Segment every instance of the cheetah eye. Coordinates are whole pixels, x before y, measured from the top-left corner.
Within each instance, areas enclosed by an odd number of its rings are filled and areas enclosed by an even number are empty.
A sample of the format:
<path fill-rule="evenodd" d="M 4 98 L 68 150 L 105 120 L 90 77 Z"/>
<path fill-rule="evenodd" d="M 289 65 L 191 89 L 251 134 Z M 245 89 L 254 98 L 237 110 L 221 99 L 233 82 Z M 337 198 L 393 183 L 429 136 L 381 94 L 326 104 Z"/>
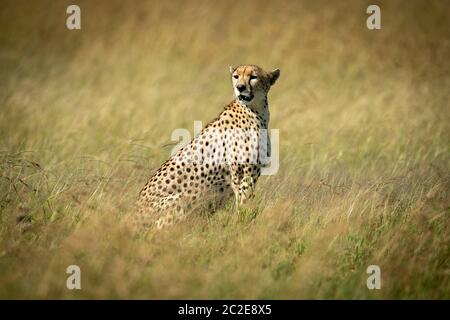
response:
<path fill-rule="evenodd" d="M 257 76 L 251 75 L 250 78 L 250 80 L 256 80 L 257 78 Z"/>
<path fill-rule="evenodd" d="M 233 77 L 234 79 L 238 79 L 240 77 L 238 75 L 234 75 Z"/>

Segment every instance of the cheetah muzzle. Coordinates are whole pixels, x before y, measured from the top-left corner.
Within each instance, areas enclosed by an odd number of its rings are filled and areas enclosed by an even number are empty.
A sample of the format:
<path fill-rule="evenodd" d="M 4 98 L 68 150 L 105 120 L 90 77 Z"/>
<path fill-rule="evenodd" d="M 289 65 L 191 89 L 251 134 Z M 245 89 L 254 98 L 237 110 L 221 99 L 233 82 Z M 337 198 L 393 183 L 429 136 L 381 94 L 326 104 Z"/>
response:
<path fill-rule="evenodd" d="M 244 102 L 242 101 L 249 102 L 255 97 L 252 94 L 248 95 L 249 96 L 241 94 L 238 97 L 239 101 Z"/>

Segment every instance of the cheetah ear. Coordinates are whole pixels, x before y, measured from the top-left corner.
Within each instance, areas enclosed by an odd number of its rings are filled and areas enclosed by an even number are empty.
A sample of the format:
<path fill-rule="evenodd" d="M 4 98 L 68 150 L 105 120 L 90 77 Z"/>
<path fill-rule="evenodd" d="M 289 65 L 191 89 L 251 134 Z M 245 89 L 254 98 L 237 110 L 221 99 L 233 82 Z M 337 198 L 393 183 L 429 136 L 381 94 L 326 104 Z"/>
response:
<path fill-rule="evenodd" d="M 230 73 L 231 74 L 233 74 L 236 69 L 236 67 L 231 66 L 229 67 Z"/>
<path fill-rule="evenodd" d="M 280 69 L 276 69 L 272 71 L 269 74 L 270 83 L 271 85 L 275 84 L 275 83 L 279 77 L 280 75 Z"/>

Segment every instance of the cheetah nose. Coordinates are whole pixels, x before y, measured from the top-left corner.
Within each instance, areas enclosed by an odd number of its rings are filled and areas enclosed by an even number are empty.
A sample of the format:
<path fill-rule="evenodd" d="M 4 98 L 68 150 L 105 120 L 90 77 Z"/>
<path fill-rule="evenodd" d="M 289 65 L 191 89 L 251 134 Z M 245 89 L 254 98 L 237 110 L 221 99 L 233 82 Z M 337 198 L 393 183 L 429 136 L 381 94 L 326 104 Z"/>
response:
<path fill-rule="evenodd" d="M 240 93 L 241 92 L 244 91 L 246 88 L 246 86 L 242 84 L 238 84 L 236 87 Z"/>

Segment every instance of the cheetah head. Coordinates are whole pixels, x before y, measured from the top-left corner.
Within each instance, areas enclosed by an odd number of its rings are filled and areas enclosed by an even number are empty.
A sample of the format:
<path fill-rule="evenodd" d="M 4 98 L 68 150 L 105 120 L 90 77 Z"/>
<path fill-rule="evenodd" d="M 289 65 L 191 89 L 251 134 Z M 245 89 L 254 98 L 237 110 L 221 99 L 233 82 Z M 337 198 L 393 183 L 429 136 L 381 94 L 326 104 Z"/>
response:
<path fill-rule="evenodd" d="M 276 82 L 280 74 L 280 70 L 276 69 L 270 72 L 266 72 L 260 67 L 253 65 L 241 65 L 237 67 L 230 67 L 230 71 L 235 95 L 241 104 L 246 105 L 259 102 L 266 98 L 271 86 Z"/>

